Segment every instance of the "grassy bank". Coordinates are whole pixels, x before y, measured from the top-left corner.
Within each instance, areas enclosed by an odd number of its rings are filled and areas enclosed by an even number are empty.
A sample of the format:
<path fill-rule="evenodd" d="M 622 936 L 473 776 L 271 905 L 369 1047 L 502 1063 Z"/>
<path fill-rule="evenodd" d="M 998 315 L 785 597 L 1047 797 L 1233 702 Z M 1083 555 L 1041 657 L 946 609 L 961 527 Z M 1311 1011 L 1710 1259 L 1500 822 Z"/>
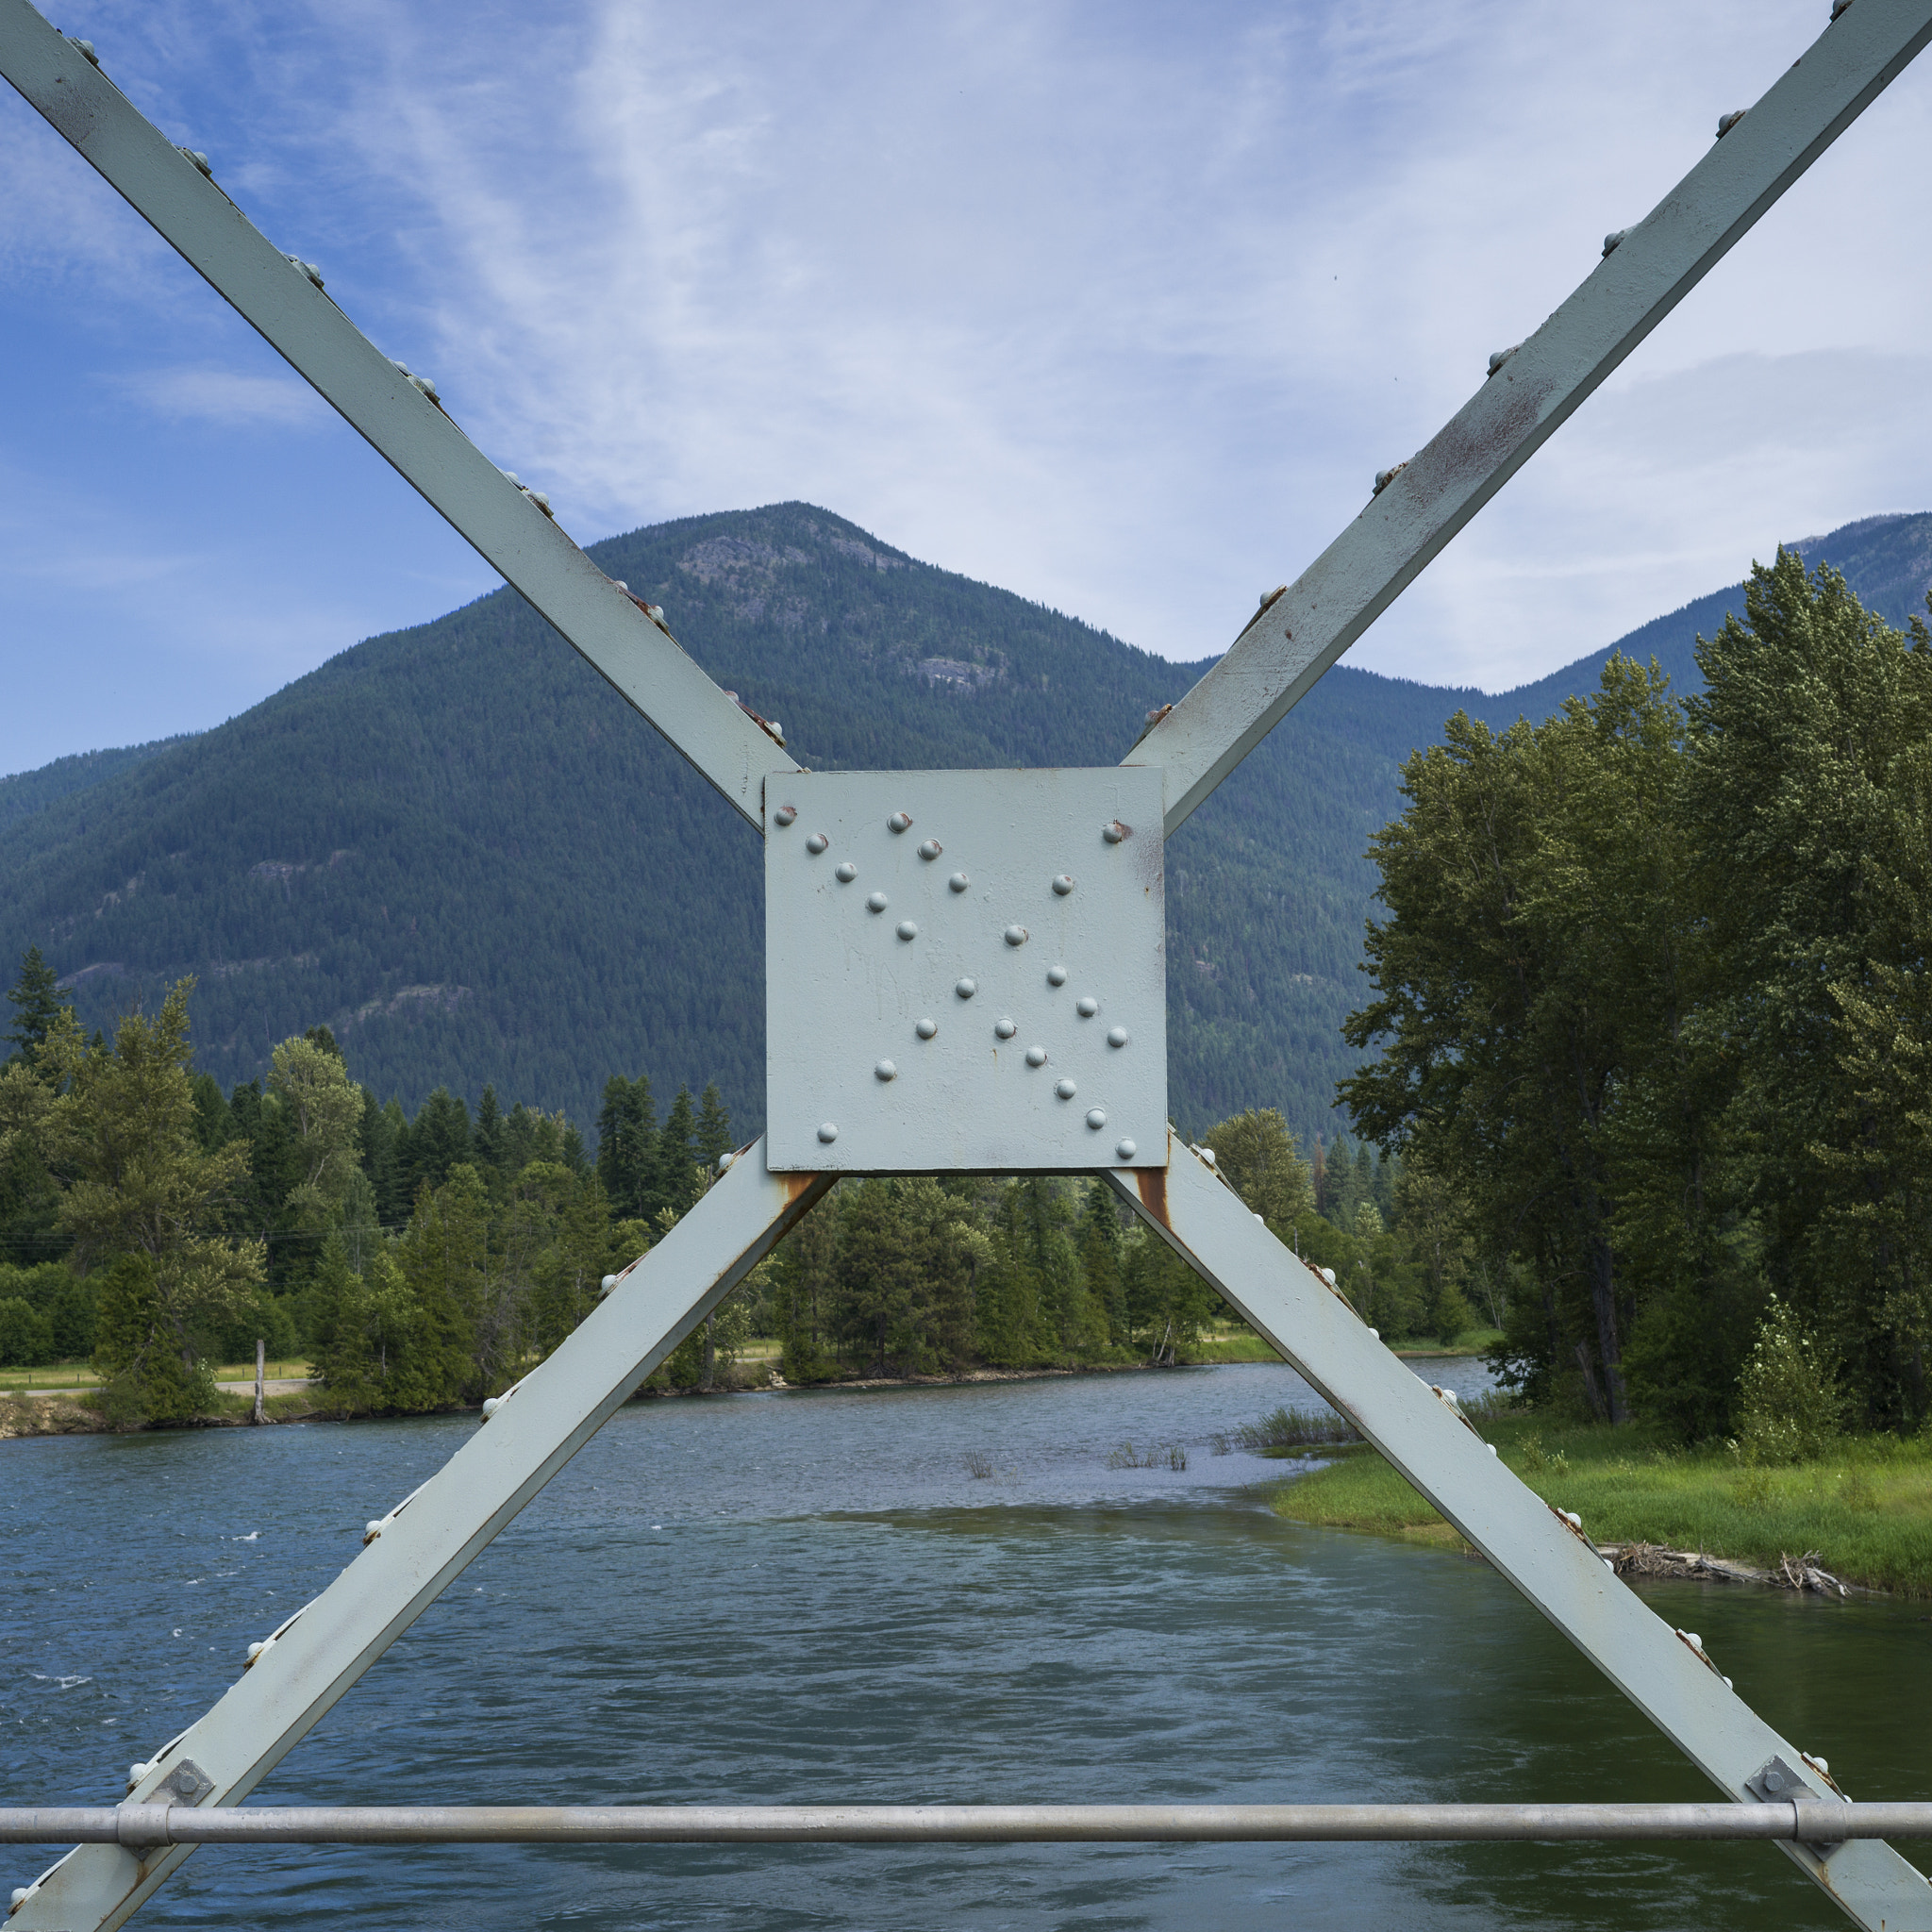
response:
<path fill-rule="evenodd" d="M 1272 1346 L 1259 1336 L 1244 1326 L 1220 1325 L 1205 1328 L 1198 1341 L 1180 1350 L 1181 1360 L 1191 1363 L 1216 1363 L 1248 1361 L 1275 1361 L 1281 1359 Z M 1420 1340 L 1398 1343 L 1393 1350 L 1398 1356 L 1474 1357 L 1502 1339 L 1501 1331 L 1490 1327 L 1469 1330 L 1445 1342 Z"/>
<path fill-rule="evenodd" d="M 1532 1415 L 1505 1415 L 1482 1424 L 1505 1462 L 1546 1501 L 1581 1516 L 1586 1533 L 1599 1543 L 1644 1541 L 1710 1554 L 1769 1569 L 1785 1554 L 1820 1553 L 1824 1567 L 1844 1581 L 1914 1596 L 1932 1596 L 1932 1439 L 1849 1438 L 1820 1460 L 1787 1468 L 1747 1468 L 1723 1448 L 1672 1450 L 1633 1428 L 1559 1427 Z M 1408 1483 L 1365 1444 L 1307 1452 L 1337 1458 L 1284 1488 L 1274 1503 L 1278 1513 L 1298 1522 L 1457 1543 L 1457 1534 Z"/>

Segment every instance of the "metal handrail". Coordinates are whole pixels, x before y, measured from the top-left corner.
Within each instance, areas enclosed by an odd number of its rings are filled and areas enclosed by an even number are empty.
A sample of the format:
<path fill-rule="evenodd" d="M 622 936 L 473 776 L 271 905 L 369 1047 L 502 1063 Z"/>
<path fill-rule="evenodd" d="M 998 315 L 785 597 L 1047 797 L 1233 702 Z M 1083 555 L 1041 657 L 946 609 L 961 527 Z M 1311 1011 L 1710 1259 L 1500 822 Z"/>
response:
<path fill-rule="evenodd" d="M 636 1842 L 1061 1842 L 1433 1840 L 1799 1840 L 1821 1850 L 1848 1840 L 1932 1837 L 1932 1803 L 1780 1800 L 1758 1803 L 1592 1804 L 1455 1804 L 634 1807 L 255 1807 L 126 1804 L 117 1807 L 0 1807 L 0 1842 L 116 1843 L 125 1846 L 214 1843 Z"/>

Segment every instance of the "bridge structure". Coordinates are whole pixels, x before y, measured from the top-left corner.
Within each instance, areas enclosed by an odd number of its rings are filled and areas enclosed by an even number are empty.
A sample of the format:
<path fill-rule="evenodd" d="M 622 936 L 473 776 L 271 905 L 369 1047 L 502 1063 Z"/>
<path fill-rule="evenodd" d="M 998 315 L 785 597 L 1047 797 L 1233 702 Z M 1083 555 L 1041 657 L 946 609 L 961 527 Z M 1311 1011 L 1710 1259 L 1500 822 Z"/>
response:
<path fill-rule="evenodd" d="M 103 1932 L 128 1920 L 199 1842 L 670 1840 L 1658 1837 L 1767 1838 L 1869 1932 L 1932 1932 L 1932 1886 L 1882 1836 L 1932 1833 L 1932 1806 L 1853 1805 L 1825 1766 L 1756 1715 L 1693 1634 L 1667 1625 L 1621 1580 L 1581 1529 L 1508 1473 L 1455 1405 L 1399 1362 L 1346 1300 L 1279 1241 L 1166 1121 L 1163 842 L 1425 566 L 1932 39 L 1932 0 L 1832 0 L 1824 30 L 1750 109 L 1724 114 L 1713 145 L 1644 218 L 1605 239 L 1599 265 L 1524 341 L 1496 352 L 1471 399 L 1414 457 L 1377 475 L 1369 503 L 1297 580 L 1264 600 L 1223 658 L 1110 768 L 1024 772 L 811 773 L 788 753 L 781 730 L 719 689 L 674 641 L 664 614 L 604 575 L 558 525 L 545 499 L 490 460 L 449 417 L 431 380 L 382 354 L 337 305 L 317 267 L 261 233 L 223 189 L 208 157 L 175 145 L 109 79 L 101 50 L 53 28 L 27 0 L 0 0 L 0 73 L 730 803 L 767 848 L 767 1133 L 736 1154 L 683 1221 L 621 1274 L 579 1329 L 500 1398 L 447 1465 L 375 1522 L 335 1582 L 250 1648 L 239 1678 L 207 1714 L 132 1769 L 118 1807 L 0 1810 L 0 1839 L 75 1846 L 10 1904 L 19 1932 Z M 702 1811 L 284 1811 L 241 1802 L 842 1174 L 955 1172 L 1094 1174 L 1204 1276 L 1719 1789 L 1706 1807 L 717 1807 Z"/>

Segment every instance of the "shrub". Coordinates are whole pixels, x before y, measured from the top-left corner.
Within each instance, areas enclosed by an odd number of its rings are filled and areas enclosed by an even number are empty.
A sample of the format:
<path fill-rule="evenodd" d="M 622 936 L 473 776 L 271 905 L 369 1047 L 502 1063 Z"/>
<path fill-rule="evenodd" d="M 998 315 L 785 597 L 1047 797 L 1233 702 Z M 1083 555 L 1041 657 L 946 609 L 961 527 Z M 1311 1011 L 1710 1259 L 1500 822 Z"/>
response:
<path fill-rule="evenodd" d="M 0 1299 L 0 1367 L 38 1367 L 54 1359 L 55 1344 L 51 1324 L 23 1298 Z"/>
<path fill-rule="evenodd" d="M 1739 1379 L 1736 1407 L 1738 1451 L 1746 1460 L 1762 1463 L 1796 1462 L 1818 1457 L 1838 1435 L 1844 1407 L 1834 1365 L 1815 1340 L 1801 1328 L 1790 1307 L 1774 1295 Z"/>

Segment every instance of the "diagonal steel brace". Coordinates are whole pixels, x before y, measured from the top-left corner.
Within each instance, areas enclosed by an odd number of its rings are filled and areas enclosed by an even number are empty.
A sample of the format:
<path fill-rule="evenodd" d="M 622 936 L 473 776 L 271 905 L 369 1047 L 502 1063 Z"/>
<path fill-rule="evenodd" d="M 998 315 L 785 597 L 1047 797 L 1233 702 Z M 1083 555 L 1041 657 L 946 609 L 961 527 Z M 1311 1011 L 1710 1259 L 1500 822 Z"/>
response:
<path fill-rule="evenodd" d="M 198 1805 L 237 1805 L 541 1489 L 831 1186 L 830 1176 L 767 1174 L 760 1142 L 742 1155 L 658 1244 L 631 1265 L 606 1301 L 541 1364 L 495 1405 L 487 1422 L 432 1478 L 375 1525 L 360 1553 L 325 1591 L 274 1634 L 211 1710 L 158 1755 L 128 1796 L 129 1806 L 167 1803 L 166 1784 L 185 1761 L 206 1780 Z M 79 1846 L 41 1880 L 8 1923 L 8 1932 L 119 1927 L 192 1849 L 179 1845 L 145 1851 L 92 1842 Z"/>
<path fill-rule="evenodd" d="M 1172 1136 L 1168 1168 L 1108 1172 L 1107 1179 L 1165 1242 L 1201 1273 L 1456 1528 L 1732 1800 L 1756 1802 L 1755 1780 L 1770 1759 L 1799 1763 L 1803 1755 L 1755 1714 L 1699 1649 L 1665 1624 L 1614 1573 L 1581 1531 L 1505 1467 L 1466 1422 L 1374 1337 L 1351 1306 L 1278 1241 L 1212 1170 Z M 1822 1857 L 1806 1845 L 1782 1840 L 1780 1847 L 1858 1924 L 1873 1932 L 1932 1932 L 1932 1885 L 1890 1846 L 1876 1840 L 1844 1843 Z"/>
<path fill-rule="evenodd" d="M 310 273 L 262 235 L 205 169 L 151 124 L 73 39 L 62 38 L 26 0 L 0 0 L 0 73 L 372 446 L 760 832 L 762 778 L 783 756 L 775 735 L 731 700 L 648 614 L 589 558 L 537 502 L 475 447 L 428 388 L 376 350 Z"/>
<path fill-rule="evenodd" d="M 1170 836 L 1457 533 L 1932 39 L 1932 0 L 1856 0 L 1640 223 L 1607 246 L 1601 263 L 1539 328 L 1497 364 L 1469 403 L 1400 471 L 1296 582 L 1256 615 L 1229 651 L 1123 760 L 1165 768 L 1166 833 Z"/>

